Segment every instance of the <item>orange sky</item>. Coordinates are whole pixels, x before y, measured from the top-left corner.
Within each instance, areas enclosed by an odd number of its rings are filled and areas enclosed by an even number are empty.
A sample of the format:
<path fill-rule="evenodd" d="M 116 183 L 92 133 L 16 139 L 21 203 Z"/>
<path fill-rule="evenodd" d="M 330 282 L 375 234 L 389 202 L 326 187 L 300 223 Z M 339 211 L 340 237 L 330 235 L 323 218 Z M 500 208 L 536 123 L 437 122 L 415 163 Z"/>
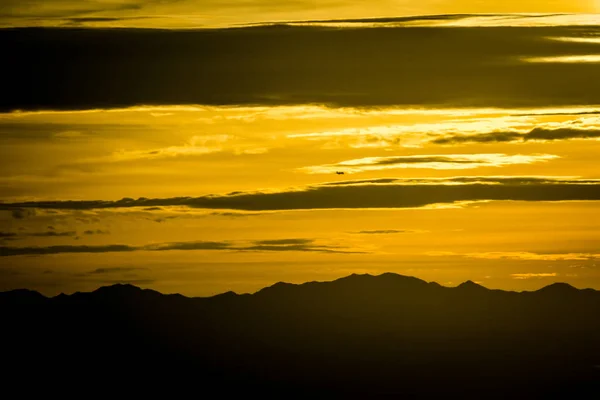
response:
<path fill-rule="evenodd" d="M 204 296 L 226 291 L 251 292 L 278 281 L 299 282 L 334 279 L 349 274 L 395 272 L 453 286 L 469 279 L 495 289 L 532 290 L 556 281 L 600 289 L 600 167 L 600 100 L 594 76 L 600 72 L 600 31 L 589 14 L 555 17 L 463 17 L 382 21 L 333 29 L 320 25 L 204 31 L 186 37 L 144 32 L 98 31 L 72 34 L 68 29 L 21 36 L 19 31 L 0 31 L 7 39 L 7 54 L 31 45 L 28 57 L 16 62 L 7 96 L 0 108 L 0 290 L 28 287 L 49 294 L 93 289 L 105 284 L 128 282 L 162 291 Z M 296 2 L 284 14 L 291 20 L 450 12 L 465 8 L 469 12 L 594 11 L 592 2 L 520 2 L 502 2 L 502 9 L 493 10 L 484 2 L 427 2 L 413 10 L 408 2 L 378 2 L 368 16 L 356 1 L 317 9 Z M 73 2 L 50 2 L 38 11 L 33 1 L 16 4 L 6 25 L 38 18 L 33 25 L 74 18 L 91 25 L 131 21 L 132 12 L 111 1 L 107 10 L 72 14 Z M 277 19 L 281 9 L 261 10 L 254 1 L 243 22 Z M 206 2 L 205 18 L 224 13 L 218 3 Z M 192 1 L 172 4 L 174 14 L 191 12 Z M 61 51 L 34 58 L 54 42 Z M 161 12 L 161 6 L 143 5 L 138 13 Z M 115 14 L 122 20 L 91 20 Z M 81 2 L 92 9 L 106 2 Z"/>

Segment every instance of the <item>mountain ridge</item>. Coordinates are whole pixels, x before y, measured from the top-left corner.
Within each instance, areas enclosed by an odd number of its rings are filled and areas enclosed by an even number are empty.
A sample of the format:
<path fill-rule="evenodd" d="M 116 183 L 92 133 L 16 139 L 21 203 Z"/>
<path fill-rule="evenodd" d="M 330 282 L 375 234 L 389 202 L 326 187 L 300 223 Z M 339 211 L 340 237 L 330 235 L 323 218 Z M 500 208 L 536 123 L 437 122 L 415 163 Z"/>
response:
<path fill-rule="evenodd" d="M 351 281 L 363 283 L 374 278 L 380 281 L 384 279 L 416 283 L 423 284 L 422 287 L 426 285 L 445 289 L 466 290 L 482 290 L 499 292 L 504 293 L 543 293 L 551 291 L 560 292 L 593 292 L 598 293 L 600 291 L 592 288 L 577 288 L 566 282 L 554 282 L 536 290 L 528 291 L 517 291 L 498 289 L 490 289 L 478 283 L 468 280 L 456 286 L 445 286 L 433 281 L 428 282 L 416 277 L 388 272 L 379 275 L 365 274 L 353 274 L 328 281 L 310 281 L 299 284 L 280 281 L 268 286 L 266 286 L 252 293 L 238 293 L 234 291 L 228 291 L 209 296 L 188 296 L 178 293 L 165 293 L 149 288 L 144 288 L 128 283 L 118 283 L 110 285 L 101 286 L 94 290 L 89 292 L 76 292 L 69 294 L 62 293 L 55 296 L 47 296 L 37 291 L 25 288 L 21 288 L 4 291 L 0 291 L 0 296 L 8 294 L 21 294 L 31 296 L 38 295 L 48 299 L 52 299 L 61 296 L 71 296 L 79 294 L 111 292 L 122 292 L 126 291 L 130 292 L 147 293 L 151 292 L 165 296 L 178 296 L 189 299 L 207 299 L 223 297 L 240 296 L 252 296 L 273 290 L 279 290 L 283 288 L 294 289 L 305 288 L 317 285 L 337 284 L 351 282 Z"/>

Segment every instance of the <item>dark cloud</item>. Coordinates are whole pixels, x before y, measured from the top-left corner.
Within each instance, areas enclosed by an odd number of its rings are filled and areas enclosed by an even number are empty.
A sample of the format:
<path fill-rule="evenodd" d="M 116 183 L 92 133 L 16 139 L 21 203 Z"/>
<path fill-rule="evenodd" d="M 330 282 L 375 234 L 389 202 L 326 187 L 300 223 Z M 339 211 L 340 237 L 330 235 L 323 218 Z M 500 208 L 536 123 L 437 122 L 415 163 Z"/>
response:
<path fill-rule="evenodd" d="M 299 245 L 285 245 L 281 246 L 271 245 L 261 245 L 249 246 L 239 250 L 247 251 L 272 252 L 270 251 L 279 252 L 291 251 L 294 252 L 310 252 L 331 253 L 354 254 L 366 254 L 365 252 L 357 251 L 345 251 L 337 250 L 333 248 L 322 246 L 309 246 L 303 245 L 297 244 Z"/>
<path fill-rule="evenodd" d="M 587 129 L 565 128 L 552 129 L 537 127 L 525 134 L 517 132 L 493 132 L 478 134 L 457 134 L 445 136 L 431 141 L 430 143 L 448 145 L 470 143 L 487 143 L 510 142 L 541 141 L 567 140 L 574 139 L 596 139 L 600 138 L 600 129 Z"/>
<path fill-rule="evenodd" d="M 135 17 L 76 17 L 64 19 L 65 24 L 78 25 L 82 25 L 88 23 L 116 22 L 125 21 L 139 20 L 143 19 L 147 19 L 148 17 L 139 16 Z"/>
<path fill-rule="evenodd" d="M 458 134 L 442 137 L 431 141 L 431 143 L 444 145 L 449 144 L 478 143 L 490 143 L 505 142 L 522 141 L 525 135 L 517 132 L 488 132 L 490 133 L 474 134 Z"/>
<path fill-rule="evenodd" d="M 582 27 L 427 27 L 335 28 L 316 26 L 255 26 L 241 28 L 179 31 L 134 29 L 10 29 L 0 30 L 0 40 L 3 44 L 3 57 L 12 61 L 5 65 L 5 76 L 10 76 L 3 87 L 0 110 L 30 109 L 80 109 L 121 107 L 134 105 L 185 104 L 236 105 L 326 104 L 334 106 L 374 107 L 378 106 L 499 107 L 535 107 L 590 104 L 600 104 L 600 83 L 597 63 L 530 62 L 526 59 L 598 54 L 599 44 L 553 40 L 549 37 L 580 37 Z M 588 26 L 589 35 L 596 33 L 598 28 Z"/>
<path fill-rule="evenodd" d="M 153 251 L 168 251 L 179 250 L 183 251 L 198 250 L 229 250 L 233 248 L 233 245 L 229 242 L 212 242 L 209 241 L 205 242 L 183 242 L 167 243 L 155 245 L 146 246 L 142 249 Z"/>
<path fill-rule="evenodd" d="M 579 129 L 565 128 L 555 129 L 535 128 L 524 137 L 525 140 L 533 140 L 550 141 L 554 140 L 577 139 L 585 139 L 600 138 L 600 129 Z"/>
<path fill-rule="evenodd" d="M 600 200 L 600 181 L 592 179 L 557 179 L 541 177 L 472 177 L 405 179 L 395 179 L 389 178 L 365 180 L 333 182 L 278 192 L 238 192 L 226 195 L 209 195 L 195 198 L 187 197 L 156 199 L 140 198 L 136 200 L 128 198 L 117 201 L 56 201 L 1 204 L 0 209 L 23 208 L 38 208 L 76 210 L 105 209 L 127 207 L 168 206 L 183 206 L 208 209 L 228 209 L 250 211 L 260 211 L 355 208 L 403 208 L 422 207 L 437 204 L 449 204 L 458 202 L 491 200 L 537 201 Z"/>
<path fill-rule="evenodd" d="M 164 216 L 166 217 L 156 218 L 147 218 L 150 220 L 158 223 L 162 223 L 167 221 L 170 220 L 178 218 L 177 216 Z"/>
<path fill-rule="evenodd" d="M 23 255 L 46 255 L 66 253 L 97 253 L 120 252 L 128 252 L 137 251 L 136 247 L 124 245 L 89 246 L 82 246 L 58 245 L 57 246 L 37 247 L 12 247 L 0 246 L 0 257 Z"/>
<path fill-rule="evenodd" d="M 348 251 L 341 247 L 318 244 L 312 239 L 282 239 L 276 240 L 256 241 L 249 244 L 241 242 L 211 242 L 207 241 L 162 243 L 141 246 L 119 245 L 119 244 L 95 246 L 58 246 L 36 247 L 16 247 L 0 246 L 0 257 L 27 255 L 44 255 L 78 253 L 102 253 L 148 251 L 195 251 L 199 250 L 242 251 L 286 252 L 290 251 L 352 254 L 363 253 L 359 252 Z M 89 272 L 89 274 L 104 274 L 114 272 L 127 272 L 122 268 L 116 271 L 105 267 Z"/>
<path fill-rule="evenodd" d="M 140 10 L 143 6 L 144 2 L 151 4 L 155 0 L 124 0 L 120 2 L 111 2 L 92 0 L 66 1 L 62 0 L 3 0 L 3 4 L 4 8 L 0 11 L 0 18 L 10 20 L 14 18 L 18 18 L 61 19 L 71 16 L 83 15 L 96 12 L 102 12 L 111 11 L 115 12 Z"/>
<path fill-rule="evenodd" d="M 87 230 L 82 233 L 85 235 L 106 235 L 110 234 L 110 232 L 106 230 L 102 230 L 98 229 L 96 230 Z"/>
<path fill-rule="evenodd" d="M 22 236 L 41 237 L 73 237 L 78 235 L 75 231 L 71 231 L 59 232 L 54 230 L 50 230 L 46 232 L 37 232 L 29 233 Z"/>
<path fill-rule="evenodd" d="M 580 112 L 575 111 L 571 112 L 567 111 L 563 112 L 550 112 L 528 113 L 523 113 L 511 115 L 514 116 L 522 117 L 525 116 L 561 116 L 566 115 L 564 116 L 575 115 L 598 115 L 600 114 L 600 110 L 596 111 L 578 111 Z"/>
<path fill-rule="evenodd" d="M 445 156 L 400 156 L 396 157 L 381 157 L 375 161 L 371 163 L 357 164 L 358 166 L 365 165 L 375 165 L 380 166 L 402 164 L 438 163 L 463 164 L 475 163 L 479 162 L 475 160 L 459 159 L 451 157 Z"/>
<path fill-rule="evenodd" d="M 78 234 L 74 231 L 67 231 L 63 232 L 57 231 L 52 227 L 47 228 L 53 228 L 45 232 L 25 232 L 21 231 L 21 233 L 5 232 L 0 232 L 0 239 L 6 239 L 13 240 L 21 238 L 32 237 L 73 237 Z"/>
<path fill-rule="evenodd" d="M 35 210 L 30 208 L 26 209 L 25 209 L 16 208 L 11 210 L 11 214 L 14 219 L 24 219 L 35 216 L 36 214 Z"/>
<path fill-rule="evenodd" d="M 148 268 L 138 267 L 108 267 L 104 268 L 98 268 L 87 273 L 90 275 L 110 274 L 117 273 L 122 273 L 133 272 L 143 270 L 149 270 Z"/>
<path fill-rule="evenodd" d="M 18 234 L 17 233 L 9 232 L 0 232 L 0 238 L 4 239 L 5 238 L 13 238 L 18 236 Z"/>
<path fill-rule="evenodd" d="M 258 245 L 302 245 L 311 243 L 314 241 L 311 239 L 278 239 L 276 240 L 266 240 L 256 241 L 255 243 Z"/>
<path fill-rule="evenodd" d="M 234 218 L 245 217 L 249 217 L 263 215 L 266 213 L 258 212 L 247 213 L 243 212 L 213 212 L 208 215 L 213 216 L 232 217 Z"/>

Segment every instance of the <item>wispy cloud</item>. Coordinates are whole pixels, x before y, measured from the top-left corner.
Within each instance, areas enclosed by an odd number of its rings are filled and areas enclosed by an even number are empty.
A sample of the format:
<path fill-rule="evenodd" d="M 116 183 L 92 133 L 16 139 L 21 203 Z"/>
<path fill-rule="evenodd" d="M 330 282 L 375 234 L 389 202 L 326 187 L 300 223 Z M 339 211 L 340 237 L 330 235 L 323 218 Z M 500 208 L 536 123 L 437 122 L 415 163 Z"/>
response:
<path fill-rule="evenodd" d="M 172 146 L 141 151 L 137 150 L 128 151 L 124 150 L 113 153 L 111 157 L 107 159 L 103 159 L 98 161 L 130 161 L 142 159 L 154 159 L 185 156 L 195 156 L 227 151 L 236 154 L 261 154 L 265 153 L 269 150 L 264 147 L 259 147 L 254 144 L 242 142 L 239 138 L 229 135 L 209 135 L 205 136 L 194 136 L 185 144 L 181 146 Z"/>
<path fill-rule="evenodd" d="M 410 230 L 395 230 L 392 229 L 388 230 L 365 230 L 356 232 L 352 232 L 356 234 L 367 235 L 387 235 L 398 234 L 413 233 L 417 233 L 424 232 L 426 231 Z"/>
<path fill-rule="evenodd" d="M 600 139 L 600 121 L 597 110 L 574 110 L 542 110 L 538 113 L 524 113 L 507 116 L 486 117 L 483 113 L 480 118 L 470 119 L 459 119 L 453 118 L 435 123 L 427 123 L 396 125 L 378 125 L 327 131 L 292 134 L 287 137 L 323 142 L 323 148 L 338 148 L 342 147 L 361 148 L 391 148 L 395 147 L 418 148 L 431 144 L 452 145 L 470 143 L 520 143 L 532 141 L 543 141 L 585 139 Z M 543 122 L 535 117 L 551 116 L 554 115 L 571 115 L 578 117 L 560 122 Z"/>
<path fill-rule="evenodd" d="M 525 61 L 532 63 L 600 63 L 600 55 L 596 54 L 589 54 L 587 55 L 577 55 L 563 56 L 541 57 L 534 57 L 524 58 Z"/>
<path fill-rule="evenodd" d="M 371 171 L 409 168 L 424 169 L 472 169 L 482 167 L 499 167 L 508 165 L 529 164 L 548 161 L 559 157 L 555 155 L 544 154 L 524 155 L 489 154 L 449 154 L 445 155 L 425 155 L 378 157 L 373 157 L 344 161 L 334 164 L 299 168 L 300 171 L 312 174 L 330 174 L 339 171 L 347 173 L 355 173 Z"/>
<path fill-rule="evenodd" d="M 87 273 L 89 275 L 103 275 L 110 274 L 127 273 L 139 271 L 148 271 L 148 268 L 140 267 L 105 267 L 103 268 L 98 268 Z"/>
<path fill-rule="evenodd" d="M 522 280 L 533 279 L 546 278 L 555 277 L 559 275 L 556 273 L 519 273 L 517 274 L 510 274 L 513 279 Z"/>
<path fill-rule="evenodd" d="M 523 252 L 480 252 L 466 253 L 444 252 L 430 252 L 426 255 L 435 256 L 443 256 L 441 257 L 454 256 L 477 259 L 500 260 L 513 260 L 536 261 L 584 261 L 600 259 L 600 253 L 545 253 Z"/>
<path fill-rule="evenodd" d="M 67 245 L 24 247 L 18 247 L 0 246 L 0 257 L 31 255 L 80 254 L 85 253 L 110 253 L 148 251 L 158 252 L 167 251 L 230 251 L 253 252 L 308 252 L 350 254 L 361 254 L 365 251 L 351 249 L 340 246 L 320 242 L 315 239 L 276 239 L 278 240 L 246 241 L 221 241 L 201 241 L 158 243 L 138 246 L 118 244 L 91 246 L 85 245 L 75 246 Z M 109 273 L 111 270 L 99 269 L 93 273 Z"/>

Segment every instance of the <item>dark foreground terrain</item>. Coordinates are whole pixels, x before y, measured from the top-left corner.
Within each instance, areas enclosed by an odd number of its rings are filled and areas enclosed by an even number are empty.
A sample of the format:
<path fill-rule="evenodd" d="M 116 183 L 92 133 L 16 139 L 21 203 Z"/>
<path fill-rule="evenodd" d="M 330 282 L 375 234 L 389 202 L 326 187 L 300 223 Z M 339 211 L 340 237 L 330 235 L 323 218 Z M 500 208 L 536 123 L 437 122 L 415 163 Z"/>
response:
<path fill-rule="evenodd" d="M 166 295 L 128 285 L 104 287 L 92 292 L 46 298 L 39 293 L 23 290 L 0 293 L 3 377 L 4 387 L 18 385 L 23 391 L 42 390 L 64 392 L 67 388 L 82 385 L 84 398 L 100 390 L 135 390 L 139 395 L 164 390 L 197 398 L 261 395 L 272 397 L 411 398 L 600 398 L 600 291 L 576 289 L 566 284 L 554 284 L 534 292 L 519 293 L 490 290 L 469 281 L 453 289 L 401 275 L 387 274 L 378 276 L 354 275 L 331 282 L 296 285 L 279 283 L 248 296 L 228 293 L 209 298 L 189 298 L 179 295 Z"/>

